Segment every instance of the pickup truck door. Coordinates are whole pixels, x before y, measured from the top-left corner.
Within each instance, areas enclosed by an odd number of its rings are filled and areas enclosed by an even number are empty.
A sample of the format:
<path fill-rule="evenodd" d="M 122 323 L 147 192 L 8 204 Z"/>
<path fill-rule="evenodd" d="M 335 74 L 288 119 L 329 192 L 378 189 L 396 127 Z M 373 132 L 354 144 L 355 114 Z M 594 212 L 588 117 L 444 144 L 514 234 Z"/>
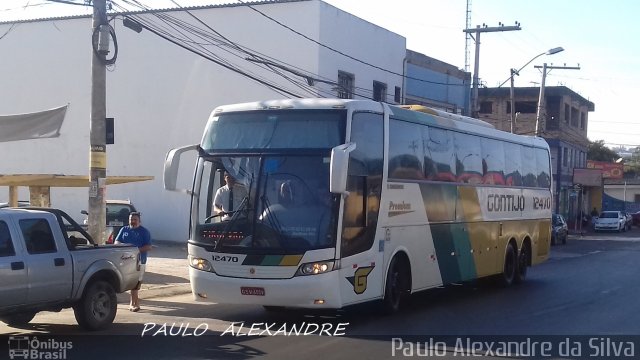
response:
<path fill-rule="evenodd" d="M 0 219 L 0 279 L 3 279 L 0 283 L 0 308 L 10 307 L 16 305 L 24 304 L 26 301 L 28 285 L 27 278 L 27 272 L 23 252 L 19 242 L 15 241 L 19 238 L 16 231 L 11 231 L 11 224 L 7 221 Z"/>
<path fill-rule="evenodd" d="M 29 290 L 27 295 L 29 303 L 38 303 L 68 299 L 71 295 L 73 281 L 72 277 L 73 269 L 72 260 L 59 225 L 54 216 L 49 217 L 23 218 L 18 221 L 28 256 L 27 262 Z"/>

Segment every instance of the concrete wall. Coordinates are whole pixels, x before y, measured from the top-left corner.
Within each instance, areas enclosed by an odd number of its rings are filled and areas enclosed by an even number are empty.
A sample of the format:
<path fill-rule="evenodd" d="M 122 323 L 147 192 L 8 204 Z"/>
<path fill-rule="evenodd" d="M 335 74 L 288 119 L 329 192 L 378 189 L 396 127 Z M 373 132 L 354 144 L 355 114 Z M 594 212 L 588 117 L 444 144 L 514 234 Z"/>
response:
<path fill-rule="evenodd" d="M 149 228 L 154 239 L 182 241 L 188 236 L 189 198 L 182 194 L 164 191 L 162 184 L 162 168 L 165 155 L 171 148 L 200 142 L 209 113 L 220 104 L 281 98 L 285 96 L 174 45 L 145 30 L 138 34 L 122 26 L 121 18 L 111 22 L 117 32 L 119 51 L 117 62 L 107 73 L 107 116 L 115 118 L 115 144 L 107 147 L 108 175 L 152 175 L 155 181 L 109 186 L 106 197 L 112 199 L 130 199 L 142 213 L 143 224 Z M 88 174 L 90 102 L 91 18 L 50 20 L 0 25 L 0 34 L 8 33 L 0 42 L 0 115 L 38 111 L 70 103 L 60 138 L 0 143 L 0 174 L 29 173 Z M 387 83 L 389 89 L 402 85 L 402 78 L 347 58 L 302 37 L 244 6 L 231 6 L 192 10 L 193 14 L 233 41 L 263 54 L 335 82 L 339 69 L 355 74 L 356 86 L 365 89 L 356 91 L 371 94 L 373 80 Z M 254 5 L 259 10 L 313 39 L 354 57 L 401 74 L 406 43 L 404 38 L 337 9 L 319 0 L 297 2 Z M 246 70 L 274 82 L 303 97 L 335 97 L 335 89 L 325 84 L 316 85 L 311 92 L 301 89 L 282 77 L 211 46 L 212 51 Z M 87 208 L 88 189 L 65 189 L 51 190 L 52 205 L 67 211 L 77 219 L 83 219 L 80 210 Z M 181 185 L 190 187 L 193 161 L 182 165 Z M 184 12 L 170 13 L 192 24 L 198 23 Z M 8 199 L 8 188 L 0 188 L 0 199 Z M 21 188 L 19 198 L 28 199 L 27 188 Z M 146 14 L 141 15 L 159 24 L 158 19 Z"/>

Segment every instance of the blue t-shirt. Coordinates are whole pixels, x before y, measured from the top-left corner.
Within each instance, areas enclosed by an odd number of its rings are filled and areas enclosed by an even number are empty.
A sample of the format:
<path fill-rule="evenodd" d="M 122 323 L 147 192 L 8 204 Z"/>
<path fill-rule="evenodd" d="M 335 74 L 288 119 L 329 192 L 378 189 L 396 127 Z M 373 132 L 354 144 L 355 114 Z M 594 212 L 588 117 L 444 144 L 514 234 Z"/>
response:
<path fill-rule="evenodd" d="M 116 240 L 118 242 L 131 244 L 136 246 L 139 248 L 149 244 L 151 244 L 151 239 L 150 234 L 148 230 L 142 226 L 135 228 L 128 226 L 124 226 L 117 235 Z M 141 252 L 140 255 L 141 264 L 146 264 L 147 256 L 147 252 Z"/>

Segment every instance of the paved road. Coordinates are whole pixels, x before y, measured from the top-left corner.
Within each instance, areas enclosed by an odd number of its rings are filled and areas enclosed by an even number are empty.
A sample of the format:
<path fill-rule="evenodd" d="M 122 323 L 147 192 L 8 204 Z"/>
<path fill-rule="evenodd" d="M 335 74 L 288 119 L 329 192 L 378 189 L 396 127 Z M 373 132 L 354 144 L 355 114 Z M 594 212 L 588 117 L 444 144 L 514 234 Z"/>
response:
<path fill-rule="evenodd" d="M 69 358 L 141 358 L 139 348 L 144 350 L 143 358 L 152 357 L 156 359 L 185 358 L 279 359 L 286 358 L 331 359 L 355 358 L 360 359 L 384 359 L 410 352 L 430 341 L 448 341 L 443 353 L 448 357 L 456 355 L 456 341 L 479 339 L 483 341 L 549 341 L 557 351 L 563 340 L 582 344 L 581 355 L 590 357 L 610 340 L 618 341 L 617 335 L 640 334 L 640 315 L 637 311 L 637 300 L 640 296 L 640 285 L 638 281 L 640 245 L 633 233 L 613 234 L 611 239 L 604 241 L 595 236 L 571 237 L 567 245 L 554 246 L 549 261 L 532 269 L 525 284 L 505 289 L 483 282 L 434 290 L 413 296 L 410 309 L 391 317 L 378 316 L 373 305 L 360 306 L 344 311 L 325 313 L 313 313 L 298 311 L 281 314 L 267 313 L 259 306 L 214 305 L 194 302 L 190 294 L 148 297 L 143 300 L 143 310 L 137 314 L 126 311 L 126 301 L 119 305 L 119 312 L 111 329 L 86 336 L 76 325 L 71 311 L 38 314 L 29 328 L 17 329 L 0 325 L 0 334 L 38 336 L 48 339 L 48 334 L 54 334 L 53 340 L 67 339 L 76 344 Z M 156 262 L 155 270 L 170 273 L 150 275 L 166 281 L 162 284 L 167 289 L 184 287 L 183 250 L 158 247 L 149 264 Z M 343 323 L 345 335 L 336 337 L 320 336 L 270 336 L 284 325 L 286 332 L 306 324 L 332 325 L 334 330 Z M 640 349 L 640 342 L 637 336 L 632 339 L 636 358 Z M 595 358 L 613 357 L 601 352 Z M 596 341 L 594 349 L 589 346 L 589 341 Z M 259 329 L 251 335 L 251 325 Z M 628 346 L 623 340 L 618 349 Z M 5 350 L 0 342 L 0 357 Z M 610 350 L 607 344 L 601 350 Z"/>

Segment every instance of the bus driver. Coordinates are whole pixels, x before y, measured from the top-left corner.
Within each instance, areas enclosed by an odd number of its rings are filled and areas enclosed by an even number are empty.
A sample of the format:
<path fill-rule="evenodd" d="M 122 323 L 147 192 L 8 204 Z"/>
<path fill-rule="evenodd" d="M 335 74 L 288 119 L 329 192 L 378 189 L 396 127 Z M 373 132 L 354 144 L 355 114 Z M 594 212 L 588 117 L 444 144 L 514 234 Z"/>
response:
<path fill-rule="evenodd" d="M 246 195 L 246 190 L 244 186 L 238 183 L 234 177 L 229 172 L 225 171 L 224 174 L 225 185 L 219 188 L 214 196 L 213 207 L 214 212 L 221 215 L 221 221 L 230 220 L 233 214 L 233 211 L 237 209 Z"/>

